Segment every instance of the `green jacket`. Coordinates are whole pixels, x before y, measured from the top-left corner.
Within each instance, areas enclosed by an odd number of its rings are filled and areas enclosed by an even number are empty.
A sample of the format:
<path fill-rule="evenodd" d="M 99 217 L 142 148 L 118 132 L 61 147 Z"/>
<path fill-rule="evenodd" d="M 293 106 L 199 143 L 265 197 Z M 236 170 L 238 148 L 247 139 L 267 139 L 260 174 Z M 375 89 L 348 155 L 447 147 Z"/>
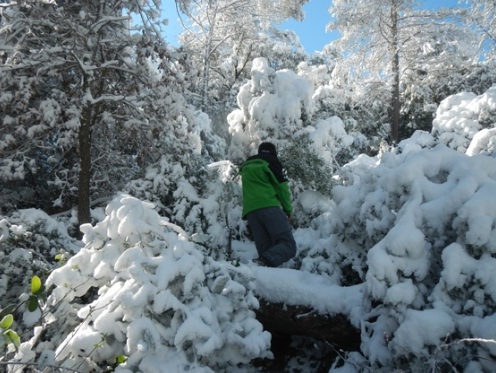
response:
<path fill-rule="evenodd" d="M 240 172 L 242 178 L 243 208 L 242 217 L 245 218 L 248 213 L 256 210 L 268 207 L 281 207 L 286 214 L 290 215 L 292 211 L 291 196 L 286 178 L 284 177 L 283 168 L 278 158 L 274 156 L 266 154 L 260 154 L 251 157 L 244 162 L 241 167 Z"/>

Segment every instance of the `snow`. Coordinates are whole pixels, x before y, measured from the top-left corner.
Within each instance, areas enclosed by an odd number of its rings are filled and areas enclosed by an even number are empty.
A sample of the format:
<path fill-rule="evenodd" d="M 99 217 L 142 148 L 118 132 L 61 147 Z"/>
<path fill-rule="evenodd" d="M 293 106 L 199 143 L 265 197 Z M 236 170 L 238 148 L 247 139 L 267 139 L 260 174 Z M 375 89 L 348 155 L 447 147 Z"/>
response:
<path fill-rule="evenodd" d="M 443 101 L 437 110 L 435 119 L 433 123 L 433 133 L 439 133 L 440 142 L 456 150 L 466 152 L 470 155 L 478 154 L 483 151 L 492 154 L 493 145 L 488 135 L 489 129 L 485 129 L 479 120 L 489 113 L 494 112 L 496 100 L 496 86 L 487 91 L 482 95 L 478 96 L 470 92 L 463 92 L 459 94 L 451 96 Z"/>
<path fill-rule="evenodd" d="M 353 142 L 353 138 L 346 133 L 343 122 L 339 117 L 334 116 L 324 120 L 320 120 L 316 123 L 315 128 L 310 127 L 307 129 L 311 131 L 309 136 L 312 140 L 317 151 L 317 152 L 327 163 L 332 164 L 334 153 L 336 150 L 342 147 L 347 147 L 351 146 Z"/>
<path fill-rule="evenodd" d="M 300 194 L 298 200 L 304 212 L 308 214 L 323 213 L 330 210 L 332 206 L 332 201 L 331 201 L 321 193 L 316 191 L 310 190 L 306 190 Z"/>
<path fill-rule="evenodd" d="M 263 268 L 254 267 L 253 269 L 256 280 L 256 292 L 269 301 L 277 303 L 285 303 L 289 305 L 298 305 L 309 306 L 323 314 L 335 315 L 336 314 L 344 314 L 349 316 L 353 324 L 358 327 L 360 318 L 363 299 L 364 286 L 360 285 L 348 287 L 342 287 L 335 284 L 325 277 L 297 270 L 281 268 L 277 269 Z"/>
<path fill-rule="evenodd" d="M 436 345 L 454 331 L 455 323 L 446 311 L 439 309 L 429 309 L 420 311 L 410 309 L 405 312 L 405 319 L 394 334 L 393 344 L 392 348 L 406 354 L 411 353 L 416 354 L 420 354 L 424 346 Z"/>
<path fill-rule="evenodd" d="M 309 224 L 293 231 L 298 245 L 297 257 L 279 268 L 258 267 L 250 262 L 257 255 L 253 244 L 241 234 L 245 228 L 237 206 L 228 211 L 229 223 L 239 228 L 240 235 L 233 240 L 233 259 L 213 254 L 198 243 L 225 242 L 225 226 L 218 223 L 219 210 L 227 206 L 217 185 L 232 183 L 233 164 L 223 159 L 211 164 L 209 169 L 218 172 L 218 183 L 204 187 L 213 193 L 204 195 L 185 176 L 185 169 L 180 164 L 148 170 L 148 177 L 158 184 L 162 172 L 168 171 L 167 177 L 176 181 L 174 218 L 192 227 L 203 213 L 210 230 L 203 231 L 177 226 L 158 213 L 154 204 L 121 192 L 103 210 L 94 212 L 98 222 L 81 226 L 83 246 L 64 264 L 50 273 L 45 285 L 51 289 L 45 308 L 46 317 L 61 328 L 46 344 L 40 363 L 58 364 L 87 372 L 97 364 L 124 354 L 128 360 L 117 367 L 116 372 L 188 371 L 193 372 L 233 371 L 256 358 L 270 357 L 271 336 L 256 318 L 257 295 L 271 302 L 307 306 L 324 315 L 344 314 L 362 334 L 361 350 L 342 356 L 342 364 L 330 370 L 336 372 L 357 372 L 367 363 L 371 370 L 414 355 L 429 364 L 449 349 L 452 338 L 461 338 L 460 343 L 473 343 L 479 358 L 459 354 L 468 361 L 466 371 L 492 371 L 495 367 L 496 257 L 496 165 L 493 128 L 483 128 L 477 113 L 496 108 L 496 88 L 480 96 L 464 92 L 444 100 L 438 108 L 432 133 L 418 132 L 392 149 L 373 157 L 361 155 L 341 168 L 330 197 L 313 190 L 301 190 L 297 197 L 302 214 L 308 215 Z M 307 132 L 318 155 L 332 164 L 336 148 L 350 146 L 352 138 L 346 134 L 342 120 L 334 116 L 303 127 L 301 113 L 312 114 L 313 85 L 291 71 L 273 71 L 262 57 L 253 61 L 253 78 L 242 87 L 238 95 L 239 108 L 228 116 L 232 138 L 230 153 L 234 158 L 245 157 L 260 139 L 274 137 L 287 142 L 288 133 Z M 23 210 L 15 223 L 0 219 L 0 243 L 29 234 L 28 228 L 46 220 L 45 231 L 67 236 L 65 228 L 35 210 Z M 193 153 L 202 152 L 200 132 L 208 130 L 209 120 L 199 114 L 196 135 L 191 135 Z M 15 358 L 23 363 L 34 360 L 34 339 L 23 343 Z M 33 261 L 30 250 L 16 247 L 7 258 L 12 261 Z M 31 324 L 40 317 L 40 309 L 35 315 L 25 311 L 24 323 Z M 345 267 L 362 282 L 346 284 Z M 207 235 L 210 240 L 193 242 L 193 238 Z M 7 287 L 7 281 L 0 281 L 1 288 Z"/>
<path fill-rule="evenodd" d="M 313 87 L 311 83 L 294 72 L 289 70 L 274 71 L 269 65 L 266 58 L 255 58 L 252 65 L 252 79 L 247 82 L 240 88 L 237 98 L 239 108 L 230 113 L 227 118 L 229 125 L 229 131 L 232 136 L 229 158 L 235 162 L 247 155 L 246 149 L 254 149 L 253 140 L 270 139 L 278 145 L 282 139 L 288 138 L 303 127 L 302 117 L 308 116 L 312 114 L 313 107 L 312 103 Z"/>

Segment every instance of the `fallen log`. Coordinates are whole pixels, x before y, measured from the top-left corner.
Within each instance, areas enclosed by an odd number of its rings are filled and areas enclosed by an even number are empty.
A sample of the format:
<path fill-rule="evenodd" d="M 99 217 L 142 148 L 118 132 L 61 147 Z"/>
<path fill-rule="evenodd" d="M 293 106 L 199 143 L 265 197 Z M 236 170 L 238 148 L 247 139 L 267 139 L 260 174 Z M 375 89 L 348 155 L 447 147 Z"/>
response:
<path fill-rule="evenodd" d="M 301 306 L 289 305 L 281 303 L 271 303 L 259 297 L 260 308 L 256 311 L 257 315 L 257 319 L 261 322 L 265 329 L 272 333 L 276 333 L 286 335 L 296 335 L 309 337 L 324 341 L 332 345 L 338 349 L 348 351 L 358 351 L 360 348 L 360 331 L 352 325 L 346 316 L 341 314 L 329 315 L 317 313 L 313 308 L 306 306 Z"/>

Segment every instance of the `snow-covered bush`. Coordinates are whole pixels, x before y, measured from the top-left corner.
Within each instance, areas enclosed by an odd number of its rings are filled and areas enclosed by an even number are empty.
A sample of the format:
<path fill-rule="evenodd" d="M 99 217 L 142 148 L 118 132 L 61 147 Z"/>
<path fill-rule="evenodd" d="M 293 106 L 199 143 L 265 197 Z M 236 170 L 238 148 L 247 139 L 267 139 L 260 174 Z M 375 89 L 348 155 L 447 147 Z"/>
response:
<path fill-rule="evenodd" d="M 306 60 L 298 64 L 297 69 L 297 73 L 304 78 L 309 81 L 313 84 L 315 88 L 326 85 L 331 78 L 331 74 L 336 62 L 334 57 L 330 54 L 325 53 L 316 51 Z"/>
<path fill-rule="evenodd" d="M 208 247 L 211 252 L 218 252 L 226 247 L 228 235 L 225 219 L 230 199 L 227 194 L 231 181 L 227 180 L 222 181 L 222 176 L 203 159 L 194 155 L 189 157 L 188 163 L 182 162 L 166 156 L 162 157 L 159 162 L 148 168 L 146 173 L 142 179 L 134 180 L 126 186 L 126 191 L 136 197 L 153 201 L 157 206 L 158 211 L 169 218 L 173 222 L 181 226 L 189 235 L 200 239 L 199 243 Z"/>
<path fill-rule="evenodd" d="M 210 118 L 204 113 L 199 111 L 195 112 L 185 102 L 184 97 L 175 97 L 176 102 L 165 115 L 156 143 L 157 151 L 147 155 L 157 157 L 156 161 L 147 167 L 141 178 L 131 181 L 124 187 L 124 191 L 140 199 L 153 202 L 161 215 L 166 216 L 174 223 L 179 225 L 190 235 L 209 236 L 208 245 L 211 250 L 218 250 L 226 245 L 227 236 L 225 222 L 225 208 L 221 205 L 223 188 L 224 183 L 220 181 L 221 177 L 209 168 L 209 164 L 225 157 L 225 141 L 213 133 Z"/>
<path fill-rule="evenodd" d="M 65 223 L 52 218 L 42 211 L 34 209 L 18 210 L 7 216 L 0 216 L 0 290 L 1 308 L 11 305 L 18 306 L 20 294 L 26 293 L 30 285 L 30 280 L 34 274 L 44 279 L 54 267 L 65 258 L 77 252 L 79 248 L 76 241 L 69 236 Z M 21 307 L 21 312 L 26 307 Z"/>
<path fill-rule="evenodd" d="M 341 164 L 347 163 L 362 153 L 373 155 L 377 154 L 380 141 L 387 138 L 388 126 L 381 126 L 379 121 L 367 108 L 362 102 L 354 106 L 347 92 L 341 88 L 335 86 L 331 83 L 317 87 L 313 95 L 314 115 L 314 121 L 323 120 L 327 121 L 331 118 L 339 118 L 342 122 L 343 129 L 352 140 L 352 143 L 345 146 L 338 146 L 338 141 L 334 150 L 336 160 Z"/>
<path fill-rule="evenodd" d="M 42 324 L 42 314 L 40 309 L 45 293 L 41 288 L 42 284 L 52 270 L 80 249 L 77 241 L 69 236 L 66 228 L 71 223 L 66 219 L 56 220 L 40 210 L 31 209 L 13 211 L 9 216 L 0 216 L 0 321 L 5 316 L 10 314 L 13 318 L 13 323 L 11 327 L 20 337 L 22 341 L 28 340 L 38 333 L 33 326 Z M 4 352 L 4 344 L 0 342 L 1 362 L 12 359 L 15 353 L 14 344 L 9 344 Z M 41 278 L 36 290 L 39 294 L 32 298 L 32 281 L 33 277 Z M 32 356 L 35 352 L 29 352 Z"/>
<path fill-rule="evenodd" d="M 475 95 L 474 93 L 464 92 L 449 97 L 442 101 L 437 111 L 433 124 L 433 134 L 439 138 L 439 142 L 448 146 L 453 149 L 463 152 L 468 151 L 471 142 L 476 134 L 483 129 L 488 129 L 479 135 L 478 141 L 482 135 L 485 139 L 484 147 L 476 150 L 473 146 L 469 149 L 471 155 L 482 153 L 491 155 L 494 154 L 494 140 L 491 140 L 492 134 L 491 129 L 495 127 L 496 121 L 496 88 L 493 87 L 480 96 Z M 483 145 L 479 140 L 478 145 Z"/>
<path fill-rule="evenodd" d="M 88 224 L 82 226 L 84 247 L 63 266 L 52 272 L 45 283 L 51 289 L 46 308 L 45 327 L 58 332 L 48 340 L 39 335 L 21 345 L 16 357 L 19 362 L 34 362 L 34 351 L 40 354 L 37 363 L 58 365 L 84 372 L 113 365 L 116 357 L 125 362 L 115 367 L 117 372 L 155 372 L 158 365 L 165 371 L 209 372 L 229 369 L 257 357 L 269 356 L 270 335 L 255 318 L 254 310 L 259 305 L 252 292 L 252 275 L 249 268 L 237 268 L 226 263 L 216 262 L 203 254 L 186 236 L 182 230 L 158 215 L 151 204 L 127 195 L 119 195 L 107 206 L 104 219 L 93 226 Z"/>
<path fill-rule="evenodd" d="M 495 274 L 496 206 L 493 196 L 496 192 L 496 161 L 493 157 L 481 156 L 471 157 L 440 145 L 433 148 L 422 148 L 419 144 L 433 145 L 435 139 L 424 133 L 422 142 L 416 136 L 410 145 L 403 143 L 401 154 L 386 153 L 374 158 L 363 156 L 344 167 L 348 185 L 335 186 L 333 190 L 334 204 L 312 221 L 313 232 L 301 229 L 294 234 L 300 246 L 301 269 L 325 275 L 346 286 L 362 280 L 366 285 L 365 302 L 363 306 L 362 352 L 367 362 L 357 365 L 374 369 L 393 367 L 419 372 L 435 366 L 442 370 L 471 368 L 481 372 L 495 370 L 494 329 L 490 326 L 496 307 Z"/>
<path fill-rule="evenodd" d="M 308 124 L 312 114 L 312 98 L 313 88 L 311 83 L 289 70 L 274 71 L 269 65 L 265 58 L 256 58 L 252 64 L 252 79 L 242 86 L 238 94 L 237 100 L 239 108 L 228 114 L 229 132 L 233 135 L 229 152 L 229 159 L 236 163 L 242 162 L 261 141 L 271 141 L 281 148 L 294 138 L 294 134 Z"/>
<path fill-rule="evenodd" d="M 325 162 L 323 158 L 319 156 L 315 150 L 309 137 L 303 135 L 294 142 L 290 143 L 287 147 L 283 148 L 280 153 L 280 158 L 284 160 L 284 165 L 291 183 L 292 190 L 298 194 L 303 191 L 309 188 L 320 192 L 326 195 L 330 195 L 332 183 L 332 176 L 333 170 L 330 164 Z"/>

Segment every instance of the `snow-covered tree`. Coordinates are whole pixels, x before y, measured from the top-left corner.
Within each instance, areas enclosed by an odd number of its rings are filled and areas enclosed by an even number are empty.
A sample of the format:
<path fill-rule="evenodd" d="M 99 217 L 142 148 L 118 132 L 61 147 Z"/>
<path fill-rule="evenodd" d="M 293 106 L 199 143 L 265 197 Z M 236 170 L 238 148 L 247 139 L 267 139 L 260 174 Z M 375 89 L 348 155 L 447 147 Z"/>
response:
<path fill-rule="evenodd" d="M 334 1 L 330 9 L 333 19 L 327 28 L 341 31 L 342 37 L 332 44 L 342 55 L 338 62 L 335 77 L 343 82 L 335 81 L 342 88 L 351 86 L 354 93 L 358 92 L 357 103 L 366 107 L 377 108 L 376 121 L 389 123 L 391 127 L 391 139 L 397 142 L 400 137 L 400 127 L 402 98 L 403 92 L 409 88 L 405 86 L 407 75 L 421 71 L 423 75 L 430 75 L 441 67 L 446 68 L 446 63 L 454 68 L 464 67 L 471 63 L 477 54 L 478 41 L 473 31 L 456 22 L 457 12 L 441 10 L 437 12 L 422 10 L 415 6 L 415 2 L 410 0 L 381 0 L 367 1 L 356 0 L 352 1 Z"/>
<path fill-rule="evenodd" d="M 325 195 L 330 195 L 333 174 L 339 167 L 339 155 L 347 151 L 354 141 L 353 137 L 347 134 L 343 121 L 338 117 L 322 110 L 314 119 L 315 99 L 313 82 L 319 79 L 320 71 L 318 67 L 312 69 L 306 64 L 301 65 L 302 76 L 290 70 L 273 70 L 265 58 L 256 58 L 252 64 L 252 78 L 241 87 L 237 97 L 238 108 L 228 115 L 229 130 L 232 137 L 228 153 L 229 160 L 238 165 L 256 150 L 261 141 L 271 141 L 278 147 L 280 157 L 287 170 L 295 203 L 301 193 L 310 190 L 316 191 Z M 297 213 L 295 217 L 297 224 L 307 221 L 304 216 Z"/>
<path fill-rule="evenodd" d="M 481 94 L 491 87 L 496 80 L 492 72 L 491 61 L 478 61 L 478 49 L 479 39 L 472 30 L 463 31 L 459 24 L 448 23 L 430 36 L 431 40 L 425 40 L 416 51 L 412 50 L 414 54 L 407 59 L 413 61 L 405 71 L 401 80 L 402 108 L 401 112 L 402 122 L 402 136 L 410 135 L 415 129 L 431 130 L 435 111 L 440 102 L 449 96 L 465 91 L 471 91 L 477 94 Z M 453 35 L 458 35 L 455 41 Z"/>
<path fill-rule="evenodd" d="M 212 122 L 207 115 L 186 104 L 185 99 L 182 95 L 172 92 L 166 86 L 159 87 L 164 95 L 162 99 L 152 104 L 157 108 L 159 105 L 161 114 L 157 118 L 154 143 L 148 148 L 142 150 L 143 155 L 152 158 L 144 164 L 142 173 L 121 188 L 135 197 L 154 202 L 158 211 L 172 222 L 179 225 L 190 235 L 201 237 L 208 235 L 209 239 L 201 243 L 213 250 L 225 250 L 227 241 L 227 234 L 225 220 L 226 212 L 224 188 L 227 184 L 222 181 L 222 172 L 218 173 L 216 167 L 210 168 L 211 164 L 225 157 L 226 146 L 225 141 L 213 133 Z"/>
<path fill-rule="evenodd" d="M 181 66 L 184 56 L 171 54 L 167 49 L 153 24 L 153 19 L 157 13 L 155 7 L 143 6 L 142 1 L 119 1 L 102 2 L 89 0 L 80 2 L 14 1 L 2 4 L 0 39 L 2 64 L 0 68 L 0 84 L 2 88 L 0 123 L 1 179 L 4 186 L 13 183 L 28 185 L 37 192 L 48 209 L 52 202 L 56 209 L 71 207 L 77 200 L 79 223 L 88 222 L 90 218 L 90 197 L 108 197 L 136 175 L 138 168 L 153 150 L 162 125 L 158 114 L 165 111 L 166 99 L 171 107 L 174 102 L 184 103 L 174 95 L 178 82 L 186 89 L 188 76 Z M 130 33 L 130 12 L 140 13 L 143 20 L 142 33 Z"/>
<path fill-rule="evenodd" d="M 304 56 L 303 50 L 295 39 L 294 34 L 275 30 L 273 25 L 290 18 L 302 19 L 303 15 L 301 8 L 308 0 L 281 0 L 268 2 L 257 0 L 216 0 L 207 2 L 201 1 L 180 2 L 180 8 L 186 17 L 183 23 L 185 30 L 180 37 L 183 46 L 191 51 L 197 63 L 202 69 L 201 76 L 198 87 L 199 102 L 202 109 L 210 113 L 217 110 L 216 102 L 230 102 L 226 94 L 230 94 L 234 85 L 247 77 L 253 58 L 266 55 L 271 52 L 275 56 L 282 53 L 281 43 L 289 50 L 283 55 Z M 214 104 L 214 109 L 210 108 Z M 296 47 L 297 51 L 292 50 Z"/>
<path fill-rule="evenodd" d="M 480 50 L 481 55 L 489 59 L 494 59 L 496 46 L 496 5 L 493 1 L 487 0 L 463 0 L 463 3 L 467 4 L 470 8 L 470 15 L 469 20 L 470 24 L 474 24 L 482 35 L 484 40 Z"/>

